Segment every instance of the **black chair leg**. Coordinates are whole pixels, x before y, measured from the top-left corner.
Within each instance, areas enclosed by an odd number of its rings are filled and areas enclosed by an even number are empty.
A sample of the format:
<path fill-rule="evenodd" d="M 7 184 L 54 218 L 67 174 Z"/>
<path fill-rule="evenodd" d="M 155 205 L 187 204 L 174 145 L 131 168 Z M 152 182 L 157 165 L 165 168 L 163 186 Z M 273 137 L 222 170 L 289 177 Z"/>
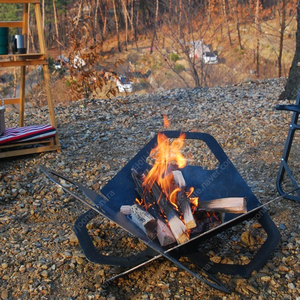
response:
<path fill-rule="evenodd" d="M 284 198 L 296 201 L 300 201 L 300 190 L 299 186 L 289 165 L 289 157 L 293 144 L 295 133 L 300 127 L 298 124 L 298 120 L 300 111 L 300 88 L 299 90 L 295 105 L 277 105 L 276 109 L 279 110 L 292 111 L 293 113 L 291 121 L 289 127 L 288 135 L 286 141 L 280 165 L 276 183 L 277 189 L 280 195 L 284 195 Z M 283 182 L 285 177 L 285 173 L 294 187 L 295 193 L 290 193 L 290 191 L 285 191 L 283 186 Z"/>

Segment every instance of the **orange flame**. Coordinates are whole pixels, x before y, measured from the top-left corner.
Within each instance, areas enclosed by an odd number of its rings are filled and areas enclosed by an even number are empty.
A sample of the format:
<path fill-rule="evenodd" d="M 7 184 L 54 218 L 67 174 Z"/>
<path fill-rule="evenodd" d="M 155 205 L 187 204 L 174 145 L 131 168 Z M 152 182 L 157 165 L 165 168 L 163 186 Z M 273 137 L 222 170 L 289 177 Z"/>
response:
<path fill-rule="evenodd" d="M 170 123 L 166 115 L 164 113 L 163 116 L 163 122 L 164 126 L 163 124 L 164 128 L 168 128 L 170 125 Z"/>
<path fill-rule="evenodd" d="M 174 205 L 176 201 L 174 200 L 177 192 L 174 191 L 174 186 L 173 182 L 174 180 L 172 172 L 173 168 L 183 168 L 186 164 L 186 160 L 181 152 L 181 148 L 182 148 L 184 144 L 185 134 L 180 134 L 180 136 L 171 143 L 170 143 L 168 138 L 162 133 L 159 133 L 157 139 L 157 146 L 151 150 L 150 155 L 155 161 L 153 166 L 145 178 L 144 185 L 152 186 L 156 181 L 169 200 L 172 193 L 172 204 Z"/>

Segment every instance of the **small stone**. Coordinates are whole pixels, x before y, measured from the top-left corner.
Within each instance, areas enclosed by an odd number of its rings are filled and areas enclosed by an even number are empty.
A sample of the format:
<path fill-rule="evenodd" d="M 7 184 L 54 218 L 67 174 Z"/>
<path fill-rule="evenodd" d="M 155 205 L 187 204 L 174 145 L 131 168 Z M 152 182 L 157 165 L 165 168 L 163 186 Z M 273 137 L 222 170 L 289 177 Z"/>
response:
<path fill-rule="evenodd" d="M 282 222 L 279 226 L 279 227 L 281 230 L 285 230 L 287 228 Z"/>
<path fill-rule="evenodd" d="M 243 232 L 241 236 L 241 242 L 245 244 L 246 245 L 251 246 L 255 245 L 256 242 L 254 237 L 253 236 L 250 231 L 245 231 L 247 232 Z"/>
<path fill-rule="evenodd" d="M 24 273 L 26 269 L 24 265 L 21 265 L 19 269 L 19 272 Z"/>
<path fill-rule="evenodd" d="M 187 286 L 185 286 L 185 291 L 190 292 L 194 291 L 193 290 L 191 287 Z"/>
<path fill-rule="evenodd" d="M 64 257 L 67 258 L 71 258 L 72 257 L 72 253 L 69 251 L 65 251 L 63 254 Z"/>
<path fill-rule="evenodd" d="M 44 270 L 40 273 L 43 278 L 47 278 L 48 276 L 48 272 L 45 270 Z"/>
<path fill-rule="evenodd" d="M 7 269 L 8 268 L 8 264 L 6 263 L 2 263 L 1 266 L 2 269 Z"/>
<path fill-rule="evenodd" d="M 263 282 L 269 282 L 271 279 L 271 277 L 269 276 L 262 276 L 261 279 Z"/>
<path fill-rule="evenodd" d="M 75 234 L 71 234 L 69 237 L 69 242 L 72 244 L 78 244 L 78 239 L 76 235 Z"/>
<path fill-rule="evenodd" d="M 1 299 L 4 299 L 2 300 L 8 299 L 8 297 L 9 295 L 7 290 L 3 290 L 1 293 Z"/>
<path fill-rule="evenodd" d="M 288 286 L 288 288 L 294 290 L 295 289 L 295 285 L 293 283 L 289 283 Z"/>
<path fill-rule="evenodd" d="M 289 270 L 289 268 L 284 265 L 280 264 L 282 265 L 279 265 L 279 271 L 282 272 L 288 272 Z"/>
<path fill-rule="evenodd" d="M 213 256 L 215 257 L 211 257 L 210 260 L 215 263 L 220 263 L 222 259 L 222 258 L 218 256 Z"/>
<path fill-rule="evenodd" d="M 79 257 L 76 257 L 76 260 L 77 264 L 81 265 L 85 263 L 83 262 L 85 262 L 83 258 Z"/>
<path fill-rule="evenodd" d="M 20 195 L 25 195 L 26 194 L 26 190 L 22 189 L 20 189 L 19 192 Z"/>

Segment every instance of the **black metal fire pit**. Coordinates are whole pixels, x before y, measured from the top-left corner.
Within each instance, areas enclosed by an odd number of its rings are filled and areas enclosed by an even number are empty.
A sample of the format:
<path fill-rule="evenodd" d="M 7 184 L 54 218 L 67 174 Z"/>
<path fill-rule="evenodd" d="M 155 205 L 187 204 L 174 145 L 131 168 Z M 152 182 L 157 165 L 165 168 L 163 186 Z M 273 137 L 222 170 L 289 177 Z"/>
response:
<path fill-rule="evenodd" d="M 156 239 L 152 240 L 128 218 L 120 212 L 120 206 L 125 205 L 131 205 L 138 196 L 131 174 L 132 168 L 142 172 L 150 168 L 146 161 L 152 149 L 156 146 L 157 135 L 123 167 L 114 178 L 109 181 L 99 194 L 51 170 L 41 167 L 47 176 L 56 183 L 60 185 L 54 176 L 62 178 L 74 184 L 85 194 L 89 201 L 82 199 L 62 185 L 63 189 L 76 198 L 88 205 L 91 209 L 79 217 L 75 223 L 74 229 L 86 257 L 92 262 L 101 264 L 121 266 L 129 269 L 110 279 L 114 279 L 131 271 L 159 257 L 165 257 L 210 286 L 225 292 L 230 292 L 211 275 L 220 272 L 226 274 L 247 277 L 255 270 L 259 270 L 265 263 L 279 242 L 280 238 L 280 233 L 268 214 L 241 176 L 215 139 L 210 134 L 191 132 L 185 132 L 186 139 L 203 140 L 218 160 L 218 167 L 213 170 L 208 170 L 198 166 L 187 166 L 181 170 L 188 186 L 193 186 L 197 195 L 201 201 L 227 197 L 245 197 L 247 201 L 247 207 L 248 213 L 239 216 L 232 214 L 226 213 L 224 222 L 220 225 L 205 232 L 191 237 L 188 242 L 178 245 L 173 245 L 163 248 Z M 198 251 L 198 245 L 213 236 L 249 218 L 255 219 L 261 224 L 268 237 L 249 263 L 244 265 L 214 263 L 207 257 Z M 99 214 L 100 214 L 114 222 L 145 243 L 148 247 L 138 254 L 127 257 L 106 256 L 101 254 L 95 247 L 88 233 L 86 225 Z M 201 272 L 205 271 L 205 279 L 178 261 L 181 256 L 185 256 L 193 263 L 201 268 Z M 163 133 L 169 138 L 178 138 L 181 132 L 177 131 L 167 131 Z M 209 264 L 209 268 L 204 267 Z"/>

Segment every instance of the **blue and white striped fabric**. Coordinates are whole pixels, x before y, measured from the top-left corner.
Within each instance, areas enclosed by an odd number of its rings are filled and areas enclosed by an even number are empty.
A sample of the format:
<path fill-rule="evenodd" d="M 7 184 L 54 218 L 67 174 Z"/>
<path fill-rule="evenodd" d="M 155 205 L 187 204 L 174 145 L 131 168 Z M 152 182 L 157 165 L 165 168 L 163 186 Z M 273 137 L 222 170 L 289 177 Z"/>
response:
<path fill-rule="evenodd" d="M 7 128 L 2 136 L 0 136 L 0 145 L 8 143 L 19 142 L 26 142 L 24 141 L 43 139 L 45 138 L 52 137 L 56 134 L 56 130 L 53 126 L 49 125 L 30 125 L 32 126 L 21 127 Z"/>

